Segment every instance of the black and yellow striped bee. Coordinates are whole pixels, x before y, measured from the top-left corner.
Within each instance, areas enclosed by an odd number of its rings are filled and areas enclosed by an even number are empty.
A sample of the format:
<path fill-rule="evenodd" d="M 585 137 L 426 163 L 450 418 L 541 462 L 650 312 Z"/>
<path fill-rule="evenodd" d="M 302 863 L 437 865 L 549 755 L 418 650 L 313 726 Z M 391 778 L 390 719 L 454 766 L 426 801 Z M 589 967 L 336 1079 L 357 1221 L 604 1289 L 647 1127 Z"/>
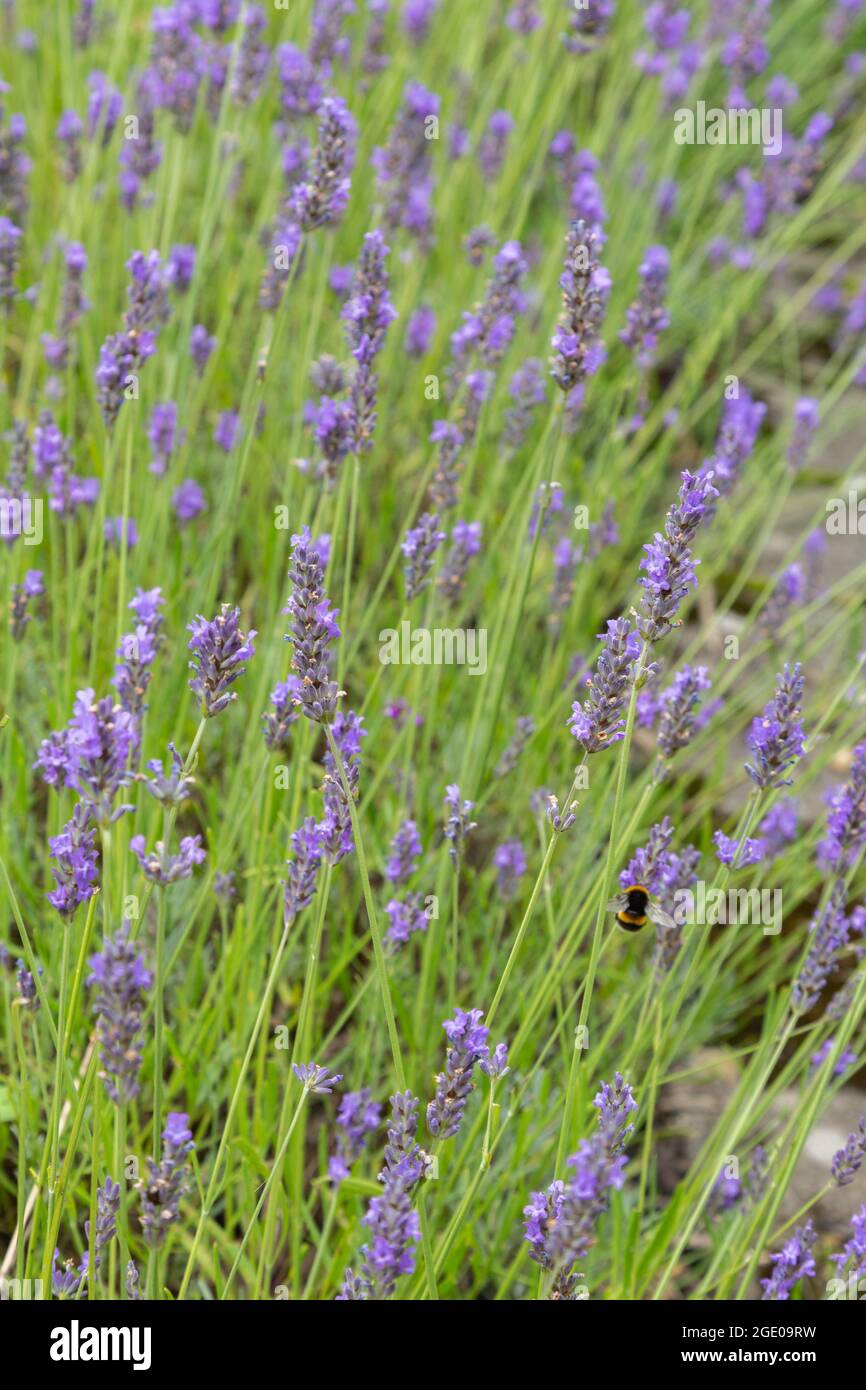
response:
<path fill-rule="evenodd" d="M 637 932 L 645 926 L 648 918 L 657 924 L 672 928 L 676 926 L 672 917 L 653 901 L 645 886 L 638 884 L 632 884 L 608 902 L 607 910 L 615 913 L 617 922 L 622 929 L 628 932 Z"/>

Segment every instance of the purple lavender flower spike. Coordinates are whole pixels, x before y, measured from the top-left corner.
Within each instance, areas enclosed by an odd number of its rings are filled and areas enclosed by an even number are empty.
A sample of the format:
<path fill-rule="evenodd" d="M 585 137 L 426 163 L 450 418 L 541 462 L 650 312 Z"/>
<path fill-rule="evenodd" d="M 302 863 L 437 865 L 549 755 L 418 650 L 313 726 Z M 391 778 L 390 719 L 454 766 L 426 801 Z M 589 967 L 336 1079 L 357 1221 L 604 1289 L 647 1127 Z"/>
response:
<path fill-rule="evenodd" d="M 335 864 L 354 849 L 350 806 L 339 770 L 328 747 L 324 756 L 325 775 L 322 786 L 325 809 L 325 816 L 321 826 L 323 851 L 329 863 Z M 360 758 L 361 740 L 368 733 L 363 727 L 363 718 L 350 711 L 344 712 L 340 709 L 334 719 L 332 729 L 351 798 L 357 802 L 360 771 Z"/>
<path fill-rule="evenodd" d="M 292 922 L 303 908 L 309 905 L 315 895 L 318 871 L 323 853 L 322 829 L 312 817 L 307 817 L 299 830 L 292 832 L 291 843 L 293 858 L 287 862 L 287 875 L 284 887 L 284 919 L 286 923 Z"/>
<path fill-rule="evenodd" d="M 405 351 L 412 358 L 420 358 L 425 356 L 429 350 L 431 341 L 436 328 L 436 315 L 433 309 L 426 305 L 421 305 L 410 317 L 407 324 L 404 342 Z"/>
<path fill-rule="evenodd" d="M 520 879 L 526 873 L 527 863 L 525 853 L 519 840 L 515 839 L 501 843 L 494 852 L 493 863 L 497 871 L 497 890 L 506 901 L 514 897 L 518 889 Z"/>
<path fill-rule="evenodd" d="M 279 752 L 284 751 L 290 746 L 290 730 L 299 717 L 299 713 L 297 700 L 300 684 L 298 677 L 290 676 L 288 680 L 277 684 L 271 693 L 270 701 L 273 709 L 266 712 L 262 717 L 265 743 L 269 750 Z"/>
<path fill-rule="evenodd" d="M 5 216 L 0 216 L 0 302 L 7 313 L 11 310 L 12 305 L 18 294 L 14 281 L 17 273 L 20 255 L 21 229 Z"/>
<path fill-rule="evenodd" d="M 208 361 L 213 352 L 217 342 L 216 338 L 210 335 L 204 325 L 198 324 L 193 327 L 190 337 L 189 350 L 199 376 L 201 376 Z"/>
<path fill-rule="evenodd" d="M 293 191 L 291 204 L 302 230 L 307 231 L 339 221 L 348 203 L 351 186 L 350 174 L 354 163 L 356 131 L 356 124 L 344 102 L 338 97 L 326 97 L 318 108 L 319 142 L 310 162 L 308 178 L 299 182 Z"/>
<path fill-rule="evenodd" d="M 446 1020 L 443 1026 L 448 1040 L 445 1068 L 436 1078 L 436 1093 L 428 1105 L 426 1114 L 428 1131 L 438 1140 L 455 1136 L 462 1122 L 468 1097 L 474 1087 L 472 1072 L 476 1064 L 488 1055 L 487 1039 L 490 1031 L 480 1023 L 483 1013 L 479 1008 L 467 1011 L 457 1008 L 453 1019 Z"/>
<path fill-rule="evenodd" d="M 746 838 L 741 841 L 727 836 L 719 829 L 714 833 L 713 842 L 716 846 L 718 861 L 727 867 L 743 868 L 760 862 L 765 858 L 766 847 L 761 839 Z"/>
<path fill-rule="evenodd" d="M 336 1153 L 329 1159 L 328 1174 L 335 1186 L 349 1176 L 351 1166 L 366 1148 L 368 1136 L 379 1128 L 381 1121 L 381 1105 L 371 1101 L 371 1089 L 367 1087 L 359 1091 L 346 1093 L 341 1100 L 336 1119 L 338 1133 Z"/>
<path fill-rule="evenodd" d="M 569 15 L 567 31 L 563 36 L 563 43 L 569 53 L 579 55 L 591 52 L 599 39 L 607 33 L 615 8 L 614 0 L 587 0 L 576 8 L 569 7 Z"/>
<path fill-rule="evenodd" d="M 404 569 L 406 598 L 409 602 L 428 585 L 430 573 L 437 551 L 446 537 L 446 532 L 438 530 L 438 516 L 425 513 L 418 520 L 417 525 L 408 531 L 400 547 L 405 558 Z"/>
<path fill-rule="evenodd" d="M 627 617 L 607 621 L 607 633 L 598 635 L 603 644 L 595 674 L 586 678 L 588 697 L 583 703 L 574 701 L 568 727 L 589 755 L 604 749 L 624 738 L 625 722 L 622 712 L 628 698 L 633 676 L 633 666 L 640 653 L 640 642 Z"/>
<path fill-rule="evenodd" d="M 661 697 L 661 716 L 657 738 L 658 745 L 663 759 L 668 760 L 691 741 L 698 723 L 698 707 L 702 694 L 711 687 L 706 667 L 701 666 L 693 667 L 686 666 L 676 676 L 671 685 Z"/>
<path fill-rule="evenodd" d="M 485 181 L 491 183 L 496 179 L 506 158 L 509 134 L 514 130 L 514 120 L 506 110 L 498 110 L 491 115 L 487 128 L 479 144 L 478 151 L 478 159 Z"/>
<path fill-rule="evenodd" d="M 165 275 L 167 284 L 178 294 L 183 294 L 191 285 L 195 271 L 196 259 L 196 247 L 188 244 L 177 244 L 172 247 L 167 259 Z"/>
<path fill-rule="evenodd" d="M 600 240 L 598 234 L 583 220 L 571 222 L 566 238 L 566 253 L 560 283 L 562 291 L 562 309 L 552 341 L 554 353 L 551 363 L 551 375 L 562 391 L 569 393 L 595 373 L 604 361 L 605 351 L 600 336 L 611 285 L 610 276 L 599 260 Z"/>
<path fill-rule="evenodd" d="M 193 520 L 207 508 L 204 494 L 200 486 L 194 480 L 188 479 L 181 483 L 172 495 L 172 506 L 180 524 L 184 525 Z"/>
<path fill-rule="evenodd" d="M 140 1220 L 145 1241 L 151 1249 L 158 1249 L 163 1245 L 171 1227 L 178 1222 L 180 1215 L 180 1203 L 190 1188 L 188 1156 L 195 1146 L 190 1128 L 188 1115 L 182 1112 L 172 1112 L 167 1115 L 162 1137 L 162 1158 L 159 1164 L 148 1158 L 148 1178 L 139 1182 L 141 1211 Z"/>
<path fill-rule="evenodd" d="M 433 16 L 440 4 L 440 0 L 405 0 L 402 17 L 403 25 L 412 43 L 416 45 L 422 44 L 428 35 Z"/>
<path fill-rule="evenodd" d="M 831 1168 L 833 1178 L 837 1186 L 845 1186 L 853 1181 L 856 1173 L 860 1168 L 866 1155 L 866 1116 L 861 1116 L 859 1122 L 858 1129 L 848 1136 L 845 1146 L 834 1155 Z"/>
<path fill-rule="evenodd" d="M 795 473 L 800 472 L 805 467 L 814 434 L 820 422 L 820 413 L 818 401 L 809 397 L 803 397 L 797 401 L 794 413 L 794 428 L 788 452 L 788 467 Z"/>
<path fill-rule="evenodd" d="M 139 721 L 145 707 L 145 697 L 151 677 L 151 667 L 161 644 L 162 617 L 160 611 L 163 601 L 160 588 L 149 591 L 139 590 L 128 606 L 138 618 L 133 632 L 124 635 L 117 650 L 118 661 L 112 681 L 123 709 Z"/>
<path fill-rule="evenodd" d="M 364 1220 L 369 1232 L 369 1239 L 361 1249 L 362 1267 L 360 1275 L 355 1275 L 351 1269 L 347 1270 L 337 1301 L 379 1301 L 389 1298 L 394 1292 L 398 1278 L 413 1272 L 415 1267 L 415 1246 L 420 1237 L 420 1225 L 417 1212 L 413 1209 L 411 1195 L 419 1179 L 420 1167 L 416 1161 L 405 1157 L 383 1171 L 383 1194 L 370 1200 Z"/>
<path fill-rule="evenodd" d="M 57 836 L 49 838 L 49 847 L 56 864 L 52 869 L 57 885 L 47 896 L 50 903 L 64 917 L 71 917 L 78 905 L 91 899 L 96 891 L 97 878 L 96 833 L 91 824 L 91 807 L 80 802 L 74 809 L 71 819 Z"/>
<path fill-rule="evenodd" d="M 468 819 L 475 803 L 461 798 L 459 787 L 455 784 L 450 784 L 446 787 L 445 802 L 446 820 L 444 830 L 445 837 L 451 842 L 449 852 L 453 864 L 458 868 L 464 849 L 466 839 L 471 830 L 476 828 L 476 824 Z"/>
<path fill-rule="evenodd" d="M 481 1060 L 479 1064 L 482 1071 L 490 1078 L 491 1082 L 495 1082 L 503 1078 L 510 1070 L 508 1063 L 508 1045 L 504 1042 L 500 1042 L 487 1057 Z"/>
<path fill-rule="evenodd" d="M 481 550 L 481 522 L 470 523 L 458 521 L 452 529 L 451 535 L 452 545 L 437 578 L 437 586 L 449 601 L 454 602 L 460 597 L 472 558 Z"/>
<path fill-rule="evenodd" d="M 640 289 L 638 296 L 626 312 L 627 327 L 619 333 L 620 339 L 635 353 L 638 366 L 644 371 L 651 365 L 660 334 L 668 325 L 670 320 L 665 308 L 665 298 L 670 260 L 666 247 L 658 245 L 649 247 L 639 269 Z"/>
<path fill-rule="evenodd" d="M 863 1204 L 858 1211 L 854 1213 L 851 1219 L 853 1234 L 852 1238 L 846 1242 L 841 1252 L 831 1257 L 831 1261 L 836 1265 L 840 1276 L 847 1274 L 848 1279 L 860 1280 L 866 1273 L 866 1204 Z"/>
<path fill-rule="evenodd" d="M 620 875 L 620 887 L 624 889 L 632 884 L 639 883 L 645 885 L 650 893 L 655 895 L 660 892 L 665 879 L 669 856 L 668 852 L 673 838 L 673 826 L 668 816 L 651 827 L 646 846 L 640 848 Z"/>
<path fill-rule="evenodd" d="M 763 402 L 755 401 L 747 389 L 741 388 L 738 396 L 725 399 L 713 455 L 700 468 L 700 477 L 710 477 L 720 496 L 728 496 L 737 481 L 744 463 L 754 448 L 767 408 Z M 714 509 L 714 499 L 710 495 L 707 500 L 707 512 L 711 515 Z"/>
<path fill-rule="evenodd" d="M 17 963 L 16 976 L 16 984 L 18 992 L 16 1003 L 30 1013 L 37 1013 L 41 1007 L 36 983 L 33 975 L 26 967 L 24 961 L 19 959 Z"/>
<path fill-rule="evenodd" d="M 158 252 L 152 251 L 146 256 L 137 250 L 126 264 L 131 276 L 128 288 L 128 306 L 124 316 L 124 329 L 112 335 L 102 344 L 96 375 L 98 401 L 108 430 L 112 428 L 126 397 L 126 392 L 143 364 L 156 351 L 156 331 L 168 315 L 165 271 Z"/>
<path fill-rule="evenodd" d="M 347 326 L 348 344 L 356 363 L 350 390 L 350 409 L 351 447 L 355 453 L 365 453 L 371 448 L 375 426 L 378 379 L 374 363 L 384 344 L 387 327 L 398 316 L 389 295 L 386 260 L 389 250 L 380 231 L 374 230 L 365 236 L 351 293 L 342 311 L 342 317 Z"/>
<path fill-rule="evenodd" d="M 858 745 L 854 750 L 850 779 L 840 790 L 828 796 L 827 837 L 818 845 L 817 852 L 820 864 L 838 874 L 844 872 L 854 861 L 866 841 L 866 742 Z"/>
<path fill-rule="evenodd" d="M 789 844 L 793 843 L 797 836 L 798 816 L 798 804 L 795 798 L 787 797 L 780 800 L 769 810 L 758 827 L 758 837 L 766 844 L 766 858 L 771 859 L 779 856 Z"/>
<path fill-rule="evenodd" d="M 425 902 L 421 892 L 412 892 L 402 899 L 392 899 L 386 904 L 385 911 L 389 924 L 385 937 L 388 948 L 393 951 L 401 949 L 416 933 L 426 931 L 429 921 L 425 908 Z"/>
<path fill-rule="evenodd" d="M 340 630 L 336 623 L 337 612 L 332 609 L 324 591 L 324 567 L 308 527 L 292 538 L 292 558 L 288 576 L 292 584 L 292 592 L 285 611 L 290 618 L 289 631 L 286 637 L 293 647 L 292 665 L 300 683 L 296 698 L 304 715 L 315 723 L 329 723 L 335 713 L 340 692 L 335 682 L 330 679 L 330 644 L 340 636 Z"/>
<path fill-rule="evenodd" d="M 438 420 L 434 425 L 429 437 L 431 443 L 437 444 L 437 457 L 435 470 L 428 489 L 430 504 L 436 513 L 455 507 L 458 499 L 457 484 L 461 468 L 460 455 L 464 442 L 464 433 L 453 424 L 444 420 Z"/>
<path fill-rule="evenodd" d="M 219 415 L 213 436 L 214 441 L 225 453 L 229 454 L 239 439 L 240 418 L 237 412 L 228 409 Z"/>
<path fill-rule="evenodd" d="M 494 776 L 500 778 L 511 772 L 517 764 L 527 744 L 535 732 L 536 728 L 535 720 L 530 716 L 519 716 L 516 721 L 514 734 L 501 755 L 494 771 Z"/>
<path fill-rule="evenodd" d="M 575 1269 L 588 1251 L 596 1224 L 607 1208 L 610 1192 L 624 1186 L 626 1158 L 623 1147 L 634 1128 L 628 1118 L 637 1108 L 630 1088 L 617 1072 L 613 1086 L 603 1085 L 594 1101 L 598 1114 L 598 1128 L 591 1138 L 582 1141 L 577 1152 L 566 1161 L 574 1175 L 567 1181 L 555 1180 L 545 1192 L 535 1192 L 524 1210 L 525 1238 L 529 1244 L 531 1258 L 548 1273 L 550 1280 L 549 1299 L 556 1301 L 576 1301 L 581 1276 Z"/>
<path fill-rule="evenodd" d="M 112 821 L 130 807 L 113 808 L 115 793 L 131 781 L 130 761 L 137 741 L 137 727 L 135 718 L 108 697 L 97 701 L 92 690 L 78 691 L 72 717 L 66 729 L 43 741 L 36 763 L 48 784 L 57 787 L 64 785 L 74 788 L 99 821 Z"/>
<path fill-rule="evenodd" d="M 251 106 L 257 99 L 266 75 L 271 57 L 271 51 L 263 36 L 267 26 L 267 16 L 259 5 L 245 4 L 241 18 L 242 30 L 238 46 L 231 88 L 232 96 L 236 103 L 243 107 Z"/>
<path fill-rule="evenodd" d="M 10 604 L 10 628 L 13 641 L 20 642 L 23 637 L 31 616 L 28 610 L 31 600 L 45 594 L 42 570 L 29 570 L 20 584 L 13 585 Z"/>
<path fill-rule="evenodd" d="M 684 470 L 678 501 L 667 512 L 664 535 L 657 533 L 653 541 L 645 546 L 640 564 L 644 574 L 640 581 L 643 591 L 642 612 L 637 621 L 638 632 L 645 642 L 654 643 L 678 625 L 677 612 L 689 589 L 697 586 L 695 566 L 690 547 L 700 523 L 708 516 L 708 502 L 718 494 L 711 471 L 699 478 Z"/>
<path fill-rule="evenodd" d="M 542 21 L 538 9 L 537 0 L 515 0 L 506 17 L 506 24 L 514 32 L 526 38 L 539 27 Z"/>
<path fill-rule="evenodd" d="M 778 676 L 774 698 L 765 708 L 763 714 L 753 720 L 748 741 L 755 755 L 755 763 L 745 765 L 748 774 L 762 790 L 790 785 L 793 779 L 785 775 L 805 751 L 804 733 L 800 718 L 804 681 L 800 665 L 796 664 L 792 669 L 787 664 Z"/>
<path fill-rule="evenodd" d="M 173 401 L 156 404 L 151 415 L 147 435 L 153 454 L 149 468 L 151 472 L 159 476 L 166 472 L 180 438 L 177 429 L 177 406 Z"/>
<path fill-rule="evenodd" d="M 267 312 L 274 313 L 278 308 L 288 285 L 292 270 L 301 247 L 301 230 L 293 220 L 281 220 L 274 229 L 269 262 L 262 278 L 259 294 L 259 305 Z"/>
<path fill-rule="evenodd" d="M 813 1276 L 817 1270 L 812 1250 L 817 1238 L 816 1231 L 810 1219 L 803 1228 L 797 1228 L 794 1234 L 778 1252 L 769 1256 L 774 1269 L 769 1277 L 760 1281 L 764 1290 L 762 1301 L 787 1301 L 796 1284 L 803 1278 Z"/>
<path fill-rule="evenodd" d="M 155 842 L 153 850 L 147 851 L 144 835 L 136 835 L 131 838 L 129 848 L 138 860 L 145 877 L 151 882 L 164 886 L 191 877 L 194 868 L 205 861 L 206 852 L 202 846 L 200 835 L 181 838 L 177 855 L 169 853 L 161 839 Z"/>
<path fill-rule="evenodd" d="M 236 699 L 238 695 L 228 688 L 246 672 L 246 664 L 254 654 L 253 638 L 257 635 L 254 629 L 246 635 L 240 628 L 240 609 L 224 603 L 215 619 L 207 620 L 200 614 L 187 628 L 192 634 L 188 646 L 195 659 L 188 664 L 193 674 L 188 686 L 199 699 L 202 716 L 206 718 L 214 717 Z"/>
<path fill-rule="evenodd" d="M 308 1091 L 315 1094 L 323 1094 L 330 1095 L 334 1087 L 343 1079 L 341 1074 L 330 1074 L 328 1069 L 317 1064 L 311 1063 L 293 1064 L 293 1070 L 297 1078 Z"/>
<path fill-rule="evenodd" d="M 151 777 L 146 777 L 142 774 L 137 774 L 136 779 L 142 781 L 150 795 L 165 807 L 176 807 L 189 798 L 195 779 L 184 771 L 184 761 L 174 744 L 169 741 L 170 772 L 165 772 L 162 760 L 156 759 L 151 760 L 146 764 Z"/>
<path fill-rule="evenodd" d="M 523 441 L 530 426 L 532 415 L 536 408 L 546 402 L 546 391 L 542 364 L 539 359 L 530 358 L 515 372 L 509 385 L 509 393 L 514 403 L 505 411 L 504 439 L 510 448 L 517 449 Z"/>
<path fill-rule="evenodd" d="M 404 882 L 413 874 L 418 857 L 422 854 L 422 846 L 415 822 L 407 819 L 394 836 L 391 846 L 391 853 L 385 867 L 385 876 L 388 881 L 397 884 Z"/>
<path fill-rule="evenodd" d="M 370 161 L 376 175 L 377 185 L 385 200 L 384 221 L 389 233 L 401 226 L 425 248 L 430 244 L 432 233 L 432 207 L 433 185 L 431 162 L 431 141 L 427 138 L 430 120 L 438 117 L 441 99 L 418 82 L 410 82 L 405 86 L 402 104 L 386 144 L 373 150 Z"/>
<path fill-rule="evenodd" d="M 134 944 L 129 939 L 129 923 L 125 922 L 114 938 L 106 938 L 102 951 L 89 958 L 90 973 L 87 983 L 94 987 L 93 1008 L 97 1018 L 102 1067 L 101 1075 L 108 1095 L 116 1105 L 139 1094 L 138 1080 L 143 1042 L 140 1036 L 145 992 L 150 989 L 153 980 Z"/>
<path fill-rule="evenodd" d="M 845 913 L 845 881 L 836 883 L 826 906 L 815 916 L 810 924 L 811 945 L 805 961 L 792 987 L 791 998 L 793 1008 L 799 1012 L 807 1012 L 817 1003 L 836 965 L 839 954 L 848 943 L 852 923 Z"/>

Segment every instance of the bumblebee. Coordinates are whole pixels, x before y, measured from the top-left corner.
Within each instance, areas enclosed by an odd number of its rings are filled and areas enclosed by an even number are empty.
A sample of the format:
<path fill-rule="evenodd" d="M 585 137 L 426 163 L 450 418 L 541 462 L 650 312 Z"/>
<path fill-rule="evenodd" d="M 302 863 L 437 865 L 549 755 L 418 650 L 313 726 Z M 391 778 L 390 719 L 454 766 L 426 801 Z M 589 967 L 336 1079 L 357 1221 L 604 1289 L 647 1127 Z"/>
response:
<path fill-rule="evenodd" d="M 628 932 L 637 932 L 645 926 L 648 918 L 657 924 L 672 928 L 676 925 L 672 917 L 653 901 L 645 886 L 638 884 L 632 884 L 608 902 L 607 910 L 615 913 L 617 922 L 622 929 Z"/>

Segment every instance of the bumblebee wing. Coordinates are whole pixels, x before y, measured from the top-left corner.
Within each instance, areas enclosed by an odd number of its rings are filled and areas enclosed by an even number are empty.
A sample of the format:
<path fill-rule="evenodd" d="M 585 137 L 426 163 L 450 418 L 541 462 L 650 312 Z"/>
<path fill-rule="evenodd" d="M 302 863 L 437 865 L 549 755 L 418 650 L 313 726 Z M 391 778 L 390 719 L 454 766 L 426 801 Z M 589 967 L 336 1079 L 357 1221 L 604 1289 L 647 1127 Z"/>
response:
<path fill-rule="evenodd" d="M 620 893 L 609 900 L 606 906 L 606 911 L 617 913 L 625 909 L 628 905 L 628 896 L 624 893 Z"/>
<path fill-rule="evenodd" d="M 655 923 L 669 929 L 677 929 L 677 924 L 673 918 L 663 909 L 657 904 L 650 902 L 647 907 L 647 916 Z"/>

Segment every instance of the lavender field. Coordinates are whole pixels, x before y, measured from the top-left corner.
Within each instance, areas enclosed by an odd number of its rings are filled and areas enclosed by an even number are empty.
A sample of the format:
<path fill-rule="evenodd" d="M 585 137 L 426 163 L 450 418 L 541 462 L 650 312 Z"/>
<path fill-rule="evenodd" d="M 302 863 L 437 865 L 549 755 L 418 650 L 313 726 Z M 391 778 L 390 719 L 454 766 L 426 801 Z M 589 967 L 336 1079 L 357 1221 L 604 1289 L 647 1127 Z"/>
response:
<path fill-rule="evenodd" d="M 856 0 L 190 0 L 5 0 L 0 9 L 0 631 L 0 1295 L 47 1300 L 830 1301 L 866 1291 L 866 609 L 866 2 Z"/>

